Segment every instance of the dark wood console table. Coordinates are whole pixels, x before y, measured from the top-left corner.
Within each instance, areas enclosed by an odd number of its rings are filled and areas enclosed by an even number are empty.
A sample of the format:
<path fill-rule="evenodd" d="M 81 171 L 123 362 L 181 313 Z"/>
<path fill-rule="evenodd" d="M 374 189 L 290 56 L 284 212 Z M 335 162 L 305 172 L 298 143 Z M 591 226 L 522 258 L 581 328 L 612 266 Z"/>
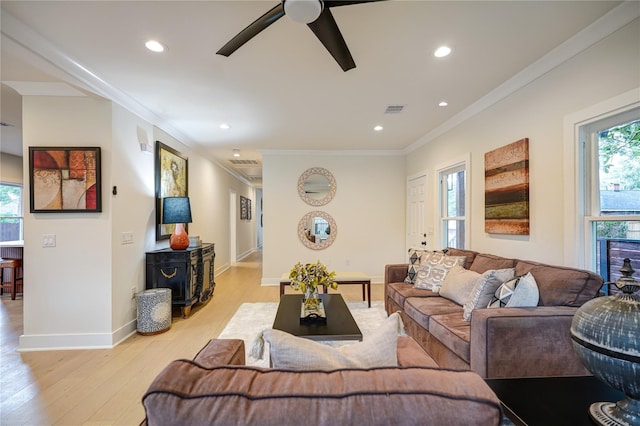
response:
<path fill-rule="evenodd" d="M 180 307 L 183 318 L 189 317 L 192 307 L 195 303 L 208 301 L 213 294 L 215 288 L 214 275 L 214 262 L 215 258 L 214 243 L 205 243 L 197 247 L 190 247 L 185 250 L 174 250 L 169 248 L 146 252 L 146 289 L 161 288 L 170 288 L 172 292 L 172 306 Z"/>

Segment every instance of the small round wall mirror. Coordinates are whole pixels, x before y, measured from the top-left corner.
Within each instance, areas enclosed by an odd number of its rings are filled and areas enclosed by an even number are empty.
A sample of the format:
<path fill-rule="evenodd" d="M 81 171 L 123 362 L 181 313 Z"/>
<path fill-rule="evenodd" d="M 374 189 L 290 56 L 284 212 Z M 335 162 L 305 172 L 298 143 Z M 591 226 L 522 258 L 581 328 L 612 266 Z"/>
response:
<path fill-rule="evenodd" d="M 337 233 L 337 227 L 333 218 L 327 213 L 320 211 L 313 211 L 303 216 L 298 225 L 298 235 L 301 242 L 307 247 L 314 250 L 320 250 L 329 247 L 335 240 Z"/>
<path fill-rule="evenodd" d="M 314 206 L 320 206 L 325 205 L 333 199 L 337 188 L 335 179 L 329 171 L 320 167 L 314 167 L 305 171 L 300 177 L 298 181 L 298 192 L 302 200 L 308 204 Z"/>

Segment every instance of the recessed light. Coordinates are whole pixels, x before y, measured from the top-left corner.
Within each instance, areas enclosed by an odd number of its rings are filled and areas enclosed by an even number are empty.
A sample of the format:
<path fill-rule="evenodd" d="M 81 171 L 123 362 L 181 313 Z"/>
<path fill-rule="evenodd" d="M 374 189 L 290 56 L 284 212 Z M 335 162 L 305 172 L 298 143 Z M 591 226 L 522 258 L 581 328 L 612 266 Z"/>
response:
<path fill-rule="evenodd" d="M 434 52 L 434 56 L 438 57 L 439 58 L 448 56 L 451 52 L 451 48 L 450 48 L 446 46 L 441 46 Z"/>
<path fill-rule="evenodd" d="M 231 126 L 225 123 L 221 123 L 219 127 L 222 129 L 227 130 L 225 129 L 230 129 Z"/>
<path fill-rule="evenodd" d="M 165 46 L 159 42 L 155 40 L 150 40 L 145 43 L 146 48 L 150 50 L 151 51 L 158 53 L 162 52 L 165 50 Z"/>
<path fill-rule="evenodd" d="M 383 130 L 383 126 L 379 125 L 376 126 L 372 129 L 375 131 L 379 131 Z"/>
<path fill-rule="evenodd" d="M 448 106 L 448 102 L 444 101 L 440 101 L 438 105 L 441 107 L 443 107 Z"/>

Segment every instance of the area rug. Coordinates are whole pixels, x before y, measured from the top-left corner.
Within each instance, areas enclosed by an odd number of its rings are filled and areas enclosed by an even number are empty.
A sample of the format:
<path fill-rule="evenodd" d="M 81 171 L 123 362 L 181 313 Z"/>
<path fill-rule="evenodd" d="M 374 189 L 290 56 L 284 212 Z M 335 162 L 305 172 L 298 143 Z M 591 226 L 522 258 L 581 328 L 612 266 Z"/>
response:
<path fill-rule="evenodd" d="M 268 347 L 266 347 L 263 360 L 252 358 L 248 354 L 258 335 L 262 331 L 272 327 L 276 314 L 278 303 L 244 303 L 239 308 L 218 337 L 228 339 L 232 338 L 245 340 L 246 364 L 255 366 L 268 367 L 269 363 L 268 356 Z M 371 308 L 368 307 L 366 302 L 346 302 L 365 339 L 372 333 L 387 316 L 383 302 L 379 301 L 371 303 Z M 333 345 L 355 343 L 353 342 L 334 342 Z"/>

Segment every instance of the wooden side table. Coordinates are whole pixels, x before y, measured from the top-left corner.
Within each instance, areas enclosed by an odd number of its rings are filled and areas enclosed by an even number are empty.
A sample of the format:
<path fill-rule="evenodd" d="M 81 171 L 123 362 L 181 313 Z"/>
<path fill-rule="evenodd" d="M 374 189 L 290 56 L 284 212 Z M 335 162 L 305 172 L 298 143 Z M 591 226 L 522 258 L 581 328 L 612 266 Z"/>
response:
<path fill-rule="evenodd" d="M 338 285 L 362 285 L 362 293 L 363 301 L 368 301 L 368 307 L 371 308 L 371 281 L 369 276 L 362 272 L 336 272 L 335 281 Z M 288 273 L 282 273 L 280 280 L 280 296 L 284 295 L 285 287 L 291 283 Z M 323 291 L 328 294 L 328 288 L 324 288 Z"/>

